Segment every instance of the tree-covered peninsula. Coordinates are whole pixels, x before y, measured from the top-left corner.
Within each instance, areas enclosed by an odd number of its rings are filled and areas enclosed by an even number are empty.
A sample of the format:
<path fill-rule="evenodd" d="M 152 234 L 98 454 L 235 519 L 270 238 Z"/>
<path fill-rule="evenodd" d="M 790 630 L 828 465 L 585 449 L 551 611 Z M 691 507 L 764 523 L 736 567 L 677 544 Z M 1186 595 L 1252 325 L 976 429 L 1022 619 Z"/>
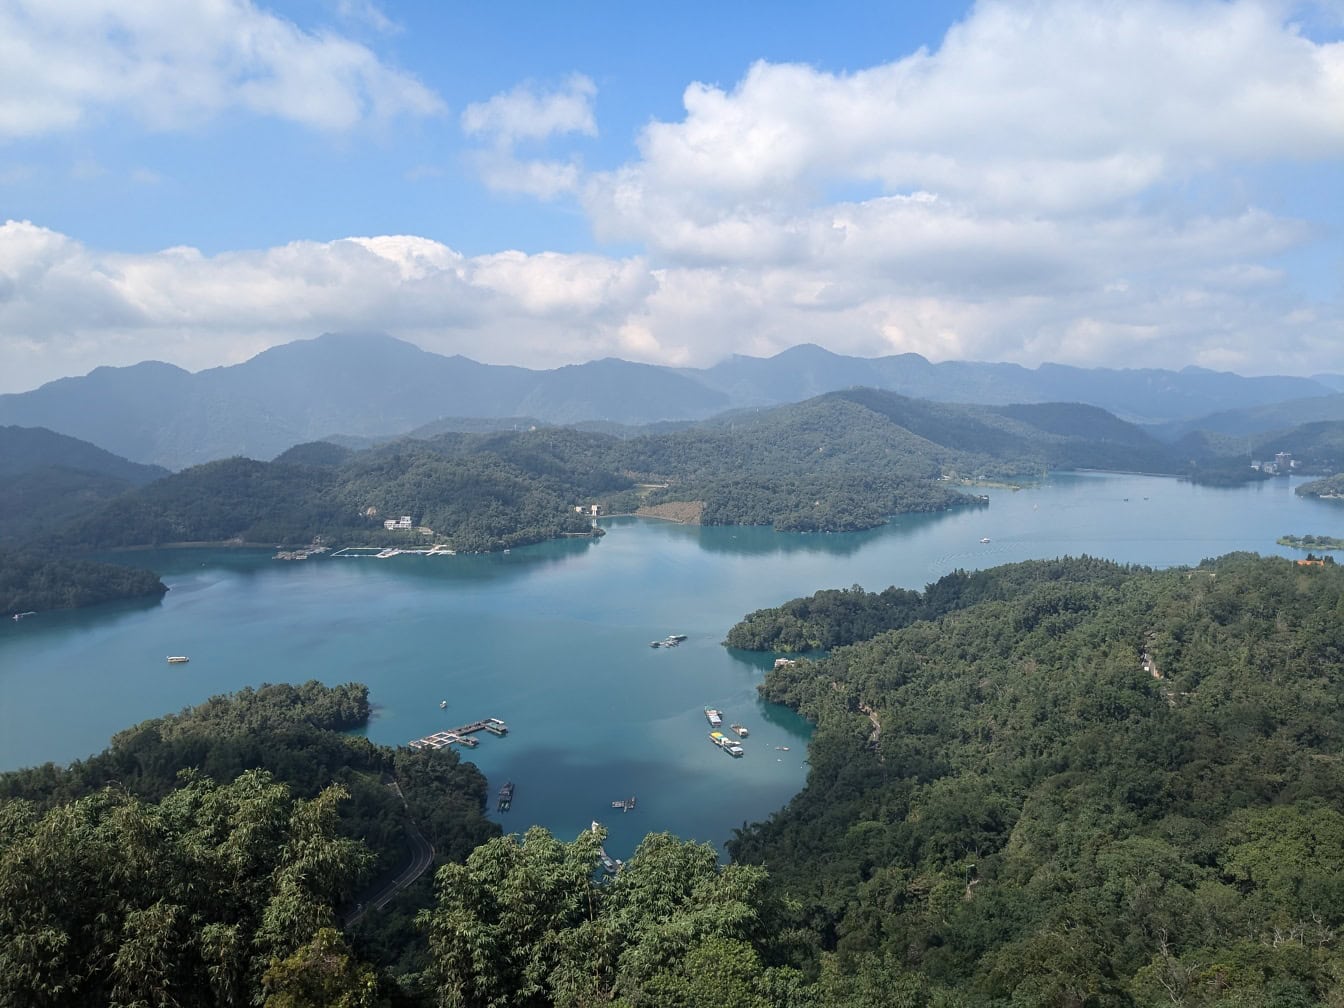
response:
<path fill-rule="evenodd" d="M 1328 477 L 1303 483 L 1296 488 L 1296 493 L 1300 495 L 1325 499 L 1344 499 L 1344 472 Z"/>
<path fill-rule="evenodd" d="M 122 599 L 160 596 L 168 590 L 157 575 L 149 571 L 87 560 L 58 556 L 36 551 L 16 551 L 0 547 L 0 617 L 84 606 Z"/>

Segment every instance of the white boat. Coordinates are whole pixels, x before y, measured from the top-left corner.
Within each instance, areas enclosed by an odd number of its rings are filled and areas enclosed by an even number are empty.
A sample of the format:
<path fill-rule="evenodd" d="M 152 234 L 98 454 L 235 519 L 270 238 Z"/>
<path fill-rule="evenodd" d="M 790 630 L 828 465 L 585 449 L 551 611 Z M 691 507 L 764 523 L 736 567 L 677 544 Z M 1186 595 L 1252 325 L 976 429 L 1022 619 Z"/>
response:
<path fill-rule="evenodd" d="M 987 544 L 991 542 L 991 539 L 988 537 L 982 537 L 979 541 L 983 544 Z"/>
<path fill-rule="evenodd" d="M 439 705 L 440 709 L 445 709 L 448 705 L 446 699 L 441 701 Z"/>
<path fill-rule="evenodd" d="M 706 717 L 709 723 L 712 727 L 718 728 L 722 726 L 722 716 L 719 710 L 707 707 L 704 711 Z"/>
<path fill-rule="evenodd" d="M 177 664 L 178 663 L 186 663 L 190 660 L 188 656 L 168 656 L 166 660 L 169 663 Z"/>

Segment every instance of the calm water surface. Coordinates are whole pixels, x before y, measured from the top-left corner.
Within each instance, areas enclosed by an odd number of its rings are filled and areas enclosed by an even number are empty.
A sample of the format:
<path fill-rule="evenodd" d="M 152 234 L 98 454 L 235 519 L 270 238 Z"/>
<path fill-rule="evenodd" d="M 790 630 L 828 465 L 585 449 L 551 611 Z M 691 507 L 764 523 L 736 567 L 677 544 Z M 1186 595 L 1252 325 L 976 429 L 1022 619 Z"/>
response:
<path fill-rule="evenodd" d="M 104 747 L 112 733 L 141 720 L 200 702 L 210 695 L 270 681 L 366 682 L 377 707 L 367 735 L 389 745 L 486 716 L 502 717 L 513 729 L 507 738 L 485 737 L 467 754 L 497 785 L 516 782 L 515 810 L 498 818 L 511 831 L 536 822 L 567 838 L 599 818 L 611 830 L 610 850 L 623 857 L 646 832 L 660 829 L 720 845 L 742 822 L 767 817 L 805 783 L 808 724 L 785 709 L 762 703 L 754 692 L 769 659 L 725 650 L 719 641 L 744 613 L 826 587 L 921 587 L 954 569 L 1081 553 L 1154 566 L 1188 564 L 1236 550 L 1297 556 L 1273 542 L 1282 533 L 1344 535 L 1344 507 L 1295 497 L 1287 479 L 1233 489 L 1202 488 L 1167 478 L 1070 473 L 1018 492 L 990 490 L 991 507 L 942 515 L 901 517 L 884 528 L 846 535 L 787 535 L 756 528 L 703 528 L 613 518 L 602 541 L 560 541 L 491 556 L 273 561 L 266 552 L 178 551 L 134 556 L 162 573 L 171 590 L 161 602 L 114 605 L 80 613 L 47 614 L 0 626 L 0 769 L 83 757 Z M 734 761 L 708 743 L 704 706 L 750 727 L 746 757 Z M 674 632 L 689 635 L 678 649 L 651 649 L 647 644 Z M 635 794 L 637 811 L 622 815 L 610 802 Z M 189 654 L 189 665 L 167 666 L 168 654 Z"/>

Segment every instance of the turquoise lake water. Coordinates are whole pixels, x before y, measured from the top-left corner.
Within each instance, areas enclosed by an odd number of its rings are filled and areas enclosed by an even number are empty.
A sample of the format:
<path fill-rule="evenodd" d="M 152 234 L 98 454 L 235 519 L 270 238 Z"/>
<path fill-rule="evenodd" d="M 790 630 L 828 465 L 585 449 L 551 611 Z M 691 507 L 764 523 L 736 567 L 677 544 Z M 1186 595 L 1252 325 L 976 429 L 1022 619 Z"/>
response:
<path fill-rule="evenodd" d="M 1168 478 L 1070 473 L 1021 491 L 989 490 L 989 508 L 898 518 L 884 528 L 844 535 L 779 534 L 760 528 L 703 528 L 632 519 L 611 519 L 601 541 L 560 541 L 498 555 L 273 561 L 267 551 L 176 551 L 122 556 L 160 571 L 171 591 L 160 601 L 37 616 L 0 626 L 0 769 L 88 756 L 123 727 L 247 685 L 278 681 L 366 682 L 376 707 L 368 737 L 390 745 L 490 715 L 510 724 L 509 737 L 482 736 L 479 748 L 463 753 L 486 773 L 493 789 L 512 779 L 517 788 L 513 811 L 497 818 L 512 832 L 536 822 L 569 839 L 597 818 L 610 829 L 609 850 L 623 858 L 647 831 L 665 830 L 720 846 L 742 822 L 766 818 L 804 785 L 808 725 L 792 713 L 756 698 L 768 657 L 730 652 L 719 644 L 731 625 L 747 612 L 828 587 L 921 587 L 954 569 L 1081 553 L 1154 566 L 1188 564 L 1236 550 L 1300 557 L 1273 542 L 1282 533 L 1344 535 L 1344 506 L 1297 498 L 1288 479 L 1231 489 L 1202 488 Z M 745 758 L 734 760 L 709 744 L 706 705 L 749 727 Z M 689 637 L 678 649 L 651 649 L 647 643 L 675 632 Z M 624 815 L 610 803 L 634 794 L 639 807 Z M 166 665 L 169 654 L 190 655 L 189 665 Z"/>

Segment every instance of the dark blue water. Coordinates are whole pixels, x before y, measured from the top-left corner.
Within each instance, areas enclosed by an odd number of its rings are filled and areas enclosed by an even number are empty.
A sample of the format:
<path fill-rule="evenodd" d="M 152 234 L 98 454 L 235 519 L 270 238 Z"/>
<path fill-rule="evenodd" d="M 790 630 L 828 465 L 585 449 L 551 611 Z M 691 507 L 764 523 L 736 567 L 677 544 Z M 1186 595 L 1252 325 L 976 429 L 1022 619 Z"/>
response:
<path fill-rule="evenodd" d="M 1298 555 L 1273 542 L 1281 533 L 1344 535 L 1344 507 L 1295 497 L 1287 479 L 1235 489 L 1209 489 L 1163 478 L 1082 474 L 1055 477 L 1042 486 L 1015 492 L 990 490 L 991 507 L 943 515 L 903 517 L 880 529 L 845 535 L 782 535 L 764 529 L 686 527 L 654 521 L 613 519 L 602 541 L 560 541 L 496 555 L 272 561 L 268 552 L 176 551 L 134 557 L 162 572 L 171 589 L 162 602 L 115 605 L 76 613 L 44 614 L 0 627 L 0 769 L 87 756 L 123 727 L 246 685 L 272 681 L 365 681 L 378 708 L 367 734 L 389 745 L 490 715 L 504 719 L 512 729 L 507 739 L 487 736 L 467 755 L 498 785 L 510 778 L 517 788 L 513 811 L 499 818 L 512 831 L 537 822 L 568 838 L 598 818 L 611 830 L 610 850 L 622 857 L 644 833 L 660 829 L 719 844 L 745 821 L 762 818 L 785 803 L 805 782 L 807 724 L 755 696 L 767 658 L 728 652 L 719 641 L 744 613 L 825 587 L 921 587 L 953 569 L 986 567 L 1027 558 L 1088 554 L 1156 566 L 1187 564 L 1235 550 Z M 709 744 L 706 705 L 749 727 L 745 758 L 734 760 Z M 647 644 L 674 632 L 689 635 L 676 649 L 651 649 Z M 634 793 L 638 809 L 624 815 L 610 803 Z M 187 665 L 166 665 L 168 654 L 190 655 Z"/>

